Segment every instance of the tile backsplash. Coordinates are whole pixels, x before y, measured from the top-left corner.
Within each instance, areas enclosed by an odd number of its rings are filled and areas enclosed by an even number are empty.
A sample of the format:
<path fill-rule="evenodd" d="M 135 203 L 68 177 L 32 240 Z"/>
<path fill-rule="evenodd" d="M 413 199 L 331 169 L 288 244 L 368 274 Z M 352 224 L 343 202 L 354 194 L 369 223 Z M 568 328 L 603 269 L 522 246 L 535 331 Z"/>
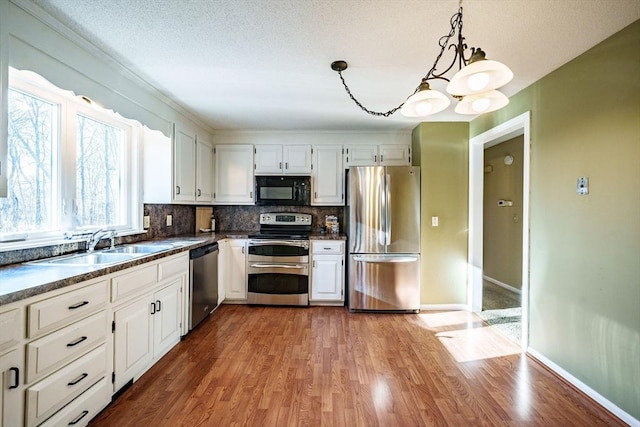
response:
<path fill-rule="evenodd" d="M 341 232 L 344 232 L 344 207 L 340 206 L 330 207 L 306 206 L 213 206 L 213 214 L 216 221 L 216 230 L 229 231 L 259 231 L 259 214 L 266 212 L 292 212 L 313 214 L 312 232 L 318 232 L 325 219 L 325 215 L 334 215 L 338 217 Z M 150 216 L 150 226 L 145 233 L 116 238 L 116 244 L 124 244 L 159 238 L 193 234 L 196 229 L 196 206 L 184 205 L 144 204 L 142 214 Z M 6 265 L 66 254 L 84 250 L 84 245 L 80 243 L 66 243 L 50 246 L 1 252 L 0 265 Z M 172 226 L 167 226 L 167 215 L 172 215 Z M 109 243 L 105 240 L 98 245 L 97 249 L 105 247 Z"/>

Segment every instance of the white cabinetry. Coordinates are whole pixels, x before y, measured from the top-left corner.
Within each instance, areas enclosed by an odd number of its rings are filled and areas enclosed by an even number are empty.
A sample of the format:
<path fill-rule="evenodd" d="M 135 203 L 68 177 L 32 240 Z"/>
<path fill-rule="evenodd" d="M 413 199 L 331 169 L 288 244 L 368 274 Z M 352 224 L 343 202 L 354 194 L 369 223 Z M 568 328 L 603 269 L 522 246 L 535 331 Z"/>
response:
<path fill-rule="evenodd" d="M 312 205 L 344 205 L 344 168 L 342 167 L 343 153 L 342 145 L 317 145 L 313 147 L 313 169 L 311 178 L 312 190 Z"/>
<path fill-rule="evenodd" d="M 311 289 L 309 301 L 311 305 L 344 305 L 344 241 L 316 240 L 311 240 L 311 255 L 312 269 L 310 285 Z"/>
<path fill-rule="evenodd" d="M 163 259 L 158 262 L 125 270 L 111 279 L 112 300 L 118 304 L 113 313 L 114 349 L 114 392 L 132 379 L 136 379 L 178 342 L 183 331 L 182 321 L 185 302 L 184 294 L 189 267 L 188 262 L 188 254 L 184 253 Z"/>
<path fill-rule="evenodd" d="M 215 145 L 215 165 L 214 169 L 215 177 L 215 183 L 214 200 L 216 204 L 254 204 L 253 185 L 253 146 L 246 144 L 241 144 L 237 145 Z"/>
<path fill-rule="evenodd" d="M 23 396 L 24 358 L 21 343 L 24 336 L 22 307 L 8 306 L 1 309 L 0 316 L 0 426 L 18 426 L 22 425 L 23 413 Z"/>
<path fill-rule="evenodd" d="M 229 239 L 224 241 L 220 248 L 220 281 L 225 288 L 225 302 L 235 301 L 239 302 L 246 301 L 247 297 L 246 255 L 246 239 Z"/>
<path fill-rule="evenodd" d="M 107 281 L 103 278 L 75 285 L 72 289 L 46 294 L 26 306 L 28 316 L 27 335 L 31 340 L 25 344 L 25 422 L 27 426 L 39 425 L 47 420 L 48 425 L 53 425 L 48 418 L 58 419 L 63 411 L 70 421 L 78 420 L 78 425 L 85 424 L 107 405 L 110 399 L 110 390 L 106 387 L 95 387 L 98 382 L 106 383 L 111 361 L 111 343 L 107 340 L 108 322 L 106 305 L 107 301 Z M 94 387 L 90 405 L 91 409 L 87 409 L 88 402 L 75 400 Z"/>
<path fill-rule="evenodd" d="M 410 150 L 410 146 L 401 144 L 392 144 L 370 145 L 349 145 L 345 146 L 344 163 L 345 169 L 354 166 L 407 166 L 411 165 Z"/>
<path fill-rule="evenodd" d="M 311 145 L 306 144 L 284 145 L 255 145 L 255 175 L 272 174 L 286 174 L 309 175 L 311 172 Z"/>
<path fill-rule="evenodd" d="M 174 126 L 173 139 L 165 137 L 161 132 L 145 130 L 143 133 L 144 149 L 143 199 L 145 203 L 158 203 L 211 204 L 213 199 L 213 146 L 201 135 L 197 135 L 195 131 L 176 125 Z M 167 173 L 170 169 L 173 173 Z"/>

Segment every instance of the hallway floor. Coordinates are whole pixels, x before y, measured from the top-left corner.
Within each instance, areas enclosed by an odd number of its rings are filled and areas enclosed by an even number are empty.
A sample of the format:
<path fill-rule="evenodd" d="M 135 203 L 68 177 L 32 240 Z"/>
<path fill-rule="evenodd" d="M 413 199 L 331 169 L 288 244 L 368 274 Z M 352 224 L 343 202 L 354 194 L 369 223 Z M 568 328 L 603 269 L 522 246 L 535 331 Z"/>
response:
<path fill-rule="evenodd" d="M 515 342 L 520 343 L 522 334 L 521 315 L 521 300 L 520 295 L 510 291 L 486 280 L 483 283 L 483 311 L 477 314 L 495 329 L 499 331 Z"/>

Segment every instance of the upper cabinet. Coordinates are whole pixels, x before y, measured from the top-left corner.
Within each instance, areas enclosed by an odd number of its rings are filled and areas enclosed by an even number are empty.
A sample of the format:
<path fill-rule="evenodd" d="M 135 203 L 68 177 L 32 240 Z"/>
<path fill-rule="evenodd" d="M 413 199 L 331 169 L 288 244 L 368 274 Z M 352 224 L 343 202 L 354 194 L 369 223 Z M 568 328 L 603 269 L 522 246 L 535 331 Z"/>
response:
<path fill-rule="evenodd" d="M 214 202 L 217 204 L 254 204 L 253 183 L 253 145 L 247 144 L 236 144 L 232 145 L 216 145 L 214 153 L 215 160 L 214 165 L 215 179 Z"/>
<path fill-rule="evenodd" d="M 199 135 L 194 131 L 176 124 L 174 128 L 173 139 L 168 138 L 160 132 L 145 129 L 143 134 L 144 148 L 144 172 L 143 179 L 144 195 L 143 199 L 145 203 L 185 203 L 211 204 L 213 200 L 213 145 L 203 136 Z"/>
<path fill-rule="evenodd" d="M 212 145 L 188 129 L 175 125 L 174 130 L 174 202 L 189 202 L 212 203 L 213 177 L 213 149 Z"/>
<path fill-rule="evenodd" d="M 344 161 L 344 167 L 348 168 L 352 166 L 407 166 L 411 165 L 410 146 L 401 144 L 392 144 L 370 145 L 349 145 L 345 146 Z"/>
<path fill-rule="evenodd" d="M 256 175 L 276 175 L 280 174 L 307 175 L 311 175 L 311 158 L 312 152 L 311 145 L 307 144 L 285 145 L 273 144 L 265 145 L 267 144 L 255 145 L 255 169 L 254 171 Z"/>
<path fill-rule="evenodd" d="M 345 172 L 342 163 L 343 150 L 341 145 L 315 145 L 313 148 L 313 172 L 311 176 L 312 192 L 311 205 L 329 205 L 334 206 L 344 205 L 344 178 Z"/>

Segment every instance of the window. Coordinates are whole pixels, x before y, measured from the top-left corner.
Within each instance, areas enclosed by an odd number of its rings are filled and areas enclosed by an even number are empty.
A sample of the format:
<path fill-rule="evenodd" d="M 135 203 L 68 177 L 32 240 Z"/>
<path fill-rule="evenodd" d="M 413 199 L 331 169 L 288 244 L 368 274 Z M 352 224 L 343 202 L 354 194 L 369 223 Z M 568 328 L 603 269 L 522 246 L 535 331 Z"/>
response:
<path fill-rule="evenodd" d="M 0 200 L 0 234 L 28 233 L 30 239 L 61 237 L 63 233 L 106 228 L 122 231 L 139 229 L 139 213 L 142 207 L 136 178 L 138 174 L 138 152 L 137 135 L 141 127 L 111 111 L 96 106 L 87 99 L 56 88 L 31 73 L 10 69 L 8 97 L 8 197 Z"/>

